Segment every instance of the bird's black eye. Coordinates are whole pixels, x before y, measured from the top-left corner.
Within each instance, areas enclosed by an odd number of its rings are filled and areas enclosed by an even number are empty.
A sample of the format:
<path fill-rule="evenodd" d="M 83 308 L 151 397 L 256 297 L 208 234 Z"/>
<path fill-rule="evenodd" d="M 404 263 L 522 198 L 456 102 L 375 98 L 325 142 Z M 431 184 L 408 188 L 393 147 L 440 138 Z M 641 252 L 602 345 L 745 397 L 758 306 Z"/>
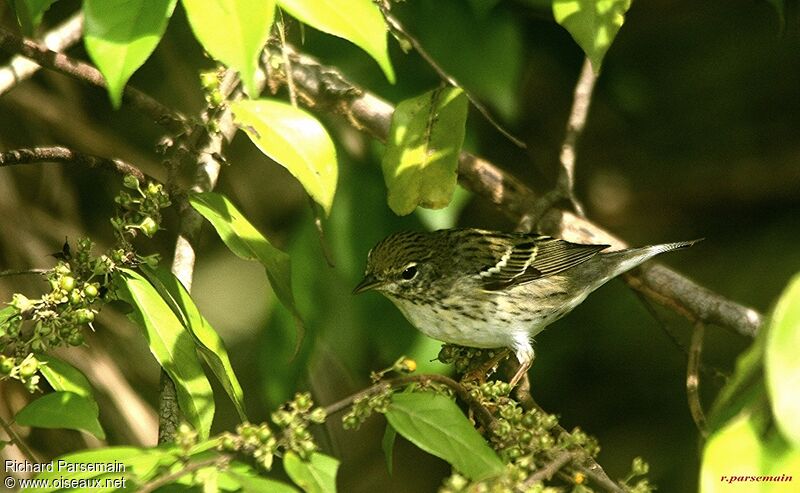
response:
<path fill-rule="evenodd" d="M 417 269 L 416 265 L 412 264 L 412 265 L 408 266 L 401 274 L 402 279 L 407 280 L 412 280 L 417 274 Z"/>

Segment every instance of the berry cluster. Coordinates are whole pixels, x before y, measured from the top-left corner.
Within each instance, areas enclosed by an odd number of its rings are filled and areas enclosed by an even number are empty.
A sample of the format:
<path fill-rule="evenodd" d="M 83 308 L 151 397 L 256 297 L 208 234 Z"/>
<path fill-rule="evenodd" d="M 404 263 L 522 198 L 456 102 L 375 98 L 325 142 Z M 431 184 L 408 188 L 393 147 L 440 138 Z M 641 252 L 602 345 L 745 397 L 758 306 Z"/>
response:
<path fill-rule="evenodd" d="M 266 469 L 270 469 L 275 455 L 282 451 L 291 451 L 297 453 L 302 459 L 308 459 L 310 455 L 318 449 L 309 430 L 309 424 L 322 424 L 326 418 L 325 410 L 319 407 L 314 408 L 310 393 L 296 393 L 293 400 L 285 404 L 271 415 L 271 420 L 278 430 L 274 430 L 266 423 L 257 424 L 243 423 L 237 426 L 236 433 L 226 433 L 221 436 L 219 448 L 224 451 L 241 453 L 251 457 L 259 464 Z"/>
<path fill-rule="evenodd" d="M 38 372 L 41 365 L 35 355 L 63 345 L 79 346 L 84 343 L 84 330 L 92 324 L 101 304 L 110 296 L 111 278 L 117 268 L 123 266 L 131 267 L 144 263 L 155 265 L 159 255 L 141 256 L 134 251 L 131 241 L 140 231 L 149 238 L 158 231 L 161 218 L 161 209 L 170 205 L 169 197 L 160 184 L 150 183 L 143 189 L 136 178 L 129 175 L 124 178 L 124 185 L 138 192 L 136 199 L 124 190 L 115 200 L 119 207 L 118 214 L 111 219 L 117 243 L 108 253 L 96 257 L 91 254 L 95 244 L 87 238 L 78 239 L 73 252 L 69 242 L 65 243 L 61 252 L 54 255 L 59 262 L 44 274 L 51 290 L 35 300 L 19 293 L 14 294 L 8 307 L 0 311 L 0 380 L 10 378 L 20 380 L 30 392 L 37 390 L 40 379 Z"/>

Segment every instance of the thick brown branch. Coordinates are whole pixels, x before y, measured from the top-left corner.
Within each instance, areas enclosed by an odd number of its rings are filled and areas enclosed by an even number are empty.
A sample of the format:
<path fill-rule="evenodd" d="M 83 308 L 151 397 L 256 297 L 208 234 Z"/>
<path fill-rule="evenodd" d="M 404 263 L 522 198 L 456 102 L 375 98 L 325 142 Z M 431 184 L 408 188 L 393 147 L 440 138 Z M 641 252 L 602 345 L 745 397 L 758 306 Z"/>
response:
<path fill-rule="evenodd" d="M 386 139 L 394 109 L 392 105 L 350 83 L 336 70 L 319 64 L 316 60 L 301 54 L 293 53 L 291 71 L 300 99 L 306 104 L 324 111 L 335 111 L 344 114 L 352 125 L 382 140 Z M 670 307 L 683 306 L 692 319 L 718 325 L 743 335 L 752 336 L 757 333 L 763 317 L 756 311 L 731 301 L 718 294 L 700 286 L 686 277 L 660 265 L 652 265 L 627 276 L 628 283 L 655 301 L 664 304 L 666 300 L 672 300 Z M 537 198 L 529 187 L 491 163 L 469 153 L 462 152 L 459 162 L 459 183 L 497 206 L 510 217 L 517 220 L 529 213 Z M 583 243 L 607 243 L 622 249 L 626 244 L 599 226 L 573 213 L 552 208 L 538 224 L 540 232 Z M 276 47 L 268 50 L 272 56 L 282 56 Z"/>
<path fill-rule="evenodd" d="M 12 54 L 19 54 L 34 61 L 41 66 L 64 74 L 98 87 L 106 89 L 108 85 L 99 70 L 87 63 L 70 57 L 62 53 L 58 53 L 29 39 L 22 38 L 5 29 L 0 26 L 0 50 Z M 147 115 L 154 121 L 176 134 L 183 132 L 188 128 L 184 117 L 146 94 L 130 86 L 126 86 L 123 92 L 123 102 L 130 104 Z"/>
<path fill-rule="evenodd" d="M 112 159 L 95 156 L 83 153 L 64 147 L 55 146 L 13 150 L 0 153 L 0 167 L 22 164 L 28 164 L 54 162 L 83 166 L 100 169 L 123 175 L 132 175 L 140 181 L 155 180 L 147 176 L 135 166 L 119 159 Z"/>

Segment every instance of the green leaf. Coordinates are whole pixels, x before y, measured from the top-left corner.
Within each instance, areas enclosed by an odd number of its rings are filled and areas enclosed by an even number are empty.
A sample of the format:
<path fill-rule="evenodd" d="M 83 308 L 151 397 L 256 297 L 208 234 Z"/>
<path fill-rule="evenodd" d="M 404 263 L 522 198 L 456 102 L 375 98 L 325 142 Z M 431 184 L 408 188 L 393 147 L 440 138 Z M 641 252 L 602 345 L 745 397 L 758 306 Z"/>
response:
<path fill-rule="evenodd" d="M 129 269 L 119 269 L 120 274 L 115 280 L 118 294 L 122 300 L 128 302 L 134 309 L 129 316 L 144 332 L 152 353 L 170 377 L 176 387 L 179 405 L 187 420 L 198 432 L 202 440 L 208 437 L 214 414 L 214 403 L 211 387 L 197 357 L 196 345 L 191 335 L 151 284 L 139 274 Z"/>
<path fill-rule="evenodd" d="M 388 472 L 391 477 L 393 468 L 393 452 L 397 434 L 396 430 L 391 425 L 387 424 L 382 440 L 381 445 L 384 454 Z"/>
<path fill-rule="evenodd" d="M 117 109 L 120 105 L 124 87 L 131 76 L 149 57 L 160 41 L 175 7 L 177 0 L 83 0 L 83 11 L 85 18 L 85 30 L 84 41 L 89 56 L 102 73 L 108 85 L 108 90 L 112 105 Z"/>
<path fill-rule="evenodd" d="M 99 439 L 105 439 L 105 434 L 98 420 L 98 410 L 96 404 L 92 400 L 72 392 L 54 392 L 45 395 L 31 402 L 16 414 L 15 419 L 18 424 L 26 426 L 45 428 L 63 428 L 87 431 Z"/>
<path fill-rule="evenodd" d="M 567 30 L 583 50 L 591 62 L 594 72 L 599 73 L 603 59 L 625 19 L 625 14 L 631 6 L 631 0 L 553 0 L 552 9 L 556 21 Z"/>
<path fill-rule="evenodd" d="M 397 215 L 410 214 L 418 205 L 429 208 L 444 208 L 450 201 L 456 187 L 458 158 L 464 139 L 468 100 L 460 88 L 441 88 L 401 102 L 397 106 L 393 116 L 387 145 L 382 164 L 384 177 L 388 190 L 388 204 Z"/>
<path fill-rule="evenodd" d="M 165 269 L 154 269 L 143 266 L 142 271 L 184 326 L 194 337 L 200 354 L 206 362 L 231 399 L 242 421 L 248 421 L 245 410 L 243 392 L 242 388 L 230 362 L 227 350 L 222 339 L 215 330 L 199 311 L 189 293 L 181 283 L 172 273 Z"/>
<path fill-rule="evenodd" d="M 0 310 L 0 338 L 6 334 L 7 328 L 9 325 L 8 321 L 15 317 L 19 314 L 18 310 L 12 306 L 7 306 Z"/>
<path fill-rule="evenodd" d="M 457 470 L 476 482 L 503 472 L 504 464 L 451 399 L 442 395 L 426 392 L 414 393 L 394 394 L 386 416 L 389 423 L 397 432 L 423 450 L 448 462 Z"/>
<path fill-rule="evenodd" d="M 85 481 L 95 478 L 99 478 L 104 481 L 109 480 L 125 480 L 125 486 L 132 489 L 135 484 L 141 484 L 152 478 L 158 471 L 160 466 L 168 466 L 180 460 L 168 449 L 160 448 L 144 449 L 129 447 L 109 447 L 100 449 L 86 450 L 62 456 L 53 461 L 53 470 L 40 473 L 35 478 L 46 480 L 50 485 L 54 484 L 54 479 L 59 479 L 63 483 L 69 481 Z M 47 492 L 52 491 L 74 491 L 63 488 L 51 486 L 46 488 L 35 488 L 27 491 Z M 110 487 L 93 489 L 92 493 L 104 491 L 115 491 L 119 488 Z M 101 467 L 87 468 L 86 464 L 96 464 Z"/>
<path fill-rule="evenodd" d="M 259 93 L 256 77 L 260 55 L 268 39 L 274 18 L 275 10 L 274 0 L 182 0 L 191 27 L 197 38 L 207 52 L 213 57 L 239 72 L 247 92 L 252 97 L 256 97 Z"/>
<path fill-rule="evenodd" d="M 376 60 L 391 84 L 395 82 L 395 76 L 388 53 L 387 40 L 387 29 L 382 15 L 378 7 L 370 0 L 277 0 L 278 5 L 292 16 L 304 23 L 319 30 L 345 39 L 360 47 Z"/>
<path fill-rule="evenodd" d="M 787 476 L 800 469 L 800 450 L 789 446 L 778 433 L 770 433 L 765 425 L 767 421 L 766 417 L 757 412 L 748 411 L 743 412 L 723 428 L 711 436 L 707 442 L 704 450 L 700 476 L 700 493 L 709 493 L 739 491 L 746 492 L 757 492 L 786 491 Z M 746 479 L 736 479 L 748 476 L 771 476 L 777 480 L 765 482 L 746 482 Z"/>
<path fill-rule="evenodd" d="M 329 214 L 337 184 L 338 170 L 335 146 L 328 133 L 318 120 L 309 113 L 280 101 L 261 99 L 238 101 L 231 104 L 236 124 L 245 131 L 255 145 L 266 155 L 287 169 L 303 186 L 309 195 Z"/>
<path fill-rule="evenodd" d="M 287 452 L 284 457 L 283 463 L 285 471 L 290 478 L 307 493 L 336 493 L 336 476 L 339 465 L 339 461 L 332 457 L 319 453 L 313 453 L 307 461 L 302 460 L 295 452 Z"/>
<path fill-rule="evenodd" d="M 56 0 L 10 0 L 9 3 L 15 15 L 24 35 L 29 36 L 33 36 L 35 31 L 41 22 L 43 15 Z"/>
<path fill-rule="evenodd" d="M 797 350 L 800 346 L 800 275 L 796 275 L 782 294 L 773 312 L 766 338 L 765 365 L 765 375 L 773 413 L 778 427 L 786 439 L 796 447 L 800 448 L 800 381 L 800 359 L 797 355 Z"/>
<path fill-rule="evenodd" d="M 290 485 L 278 481 L 253 474 L 245 474 L 233 472 L 225 473 L 240 485 L 242 493 L 260 493 L 264 492 L 275 493 L 297 493 L 298 490 Z"/>
<path fill-rule="evenodd" d="M 93 390 L 88 380 L 81 371 L 69 364 L 57 358 L 47 355 L 39 355 L 36 359 L 46 364 L 39 367 L 41 373 L 53 388 L 56 391 L 72 392 L 85 398 L 90 401 L 97 410 L 96 415 L 99 413 L 99 408 L 93 396 Z"/>
<path fill-rule="evenodd" d="M 210 222 L 231 252 L 244 260 L 255 260 L 261 263 L 265 268 L 269 281 L 279 300 L 292 314 L 298 327 L 302 329 L 302 322 L 294 300 L 291 285 L 291 268 L 289 256 L 285 253 L 271 245 L 258 231 L 225 196 L 211 192 L 191 194 L 189 200 L 191 205 Z"/>

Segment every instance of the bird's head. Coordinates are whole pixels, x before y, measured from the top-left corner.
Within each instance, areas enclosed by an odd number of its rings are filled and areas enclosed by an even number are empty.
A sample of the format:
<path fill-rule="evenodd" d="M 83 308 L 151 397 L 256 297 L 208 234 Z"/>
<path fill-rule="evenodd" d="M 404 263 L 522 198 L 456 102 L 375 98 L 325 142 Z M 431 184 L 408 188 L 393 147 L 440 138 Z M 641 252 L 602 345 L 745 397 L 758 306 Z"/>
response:
<path fill-rule="evenodd" d="M 370 290 L 375 290 L 387 295 L 402 298 L 411 298 L 423 291 L 429 283 L 437 277 L 435 264 L 432 260 L 432 255 L 435 250 L 431 244 L 433 238 L 431 234 L 412 232 L 404 232 L 390 235 L 377 244 L 369 253 L 365 273 L 362 280 L 355 288 L 353 293 L 358 294 Z"/>

